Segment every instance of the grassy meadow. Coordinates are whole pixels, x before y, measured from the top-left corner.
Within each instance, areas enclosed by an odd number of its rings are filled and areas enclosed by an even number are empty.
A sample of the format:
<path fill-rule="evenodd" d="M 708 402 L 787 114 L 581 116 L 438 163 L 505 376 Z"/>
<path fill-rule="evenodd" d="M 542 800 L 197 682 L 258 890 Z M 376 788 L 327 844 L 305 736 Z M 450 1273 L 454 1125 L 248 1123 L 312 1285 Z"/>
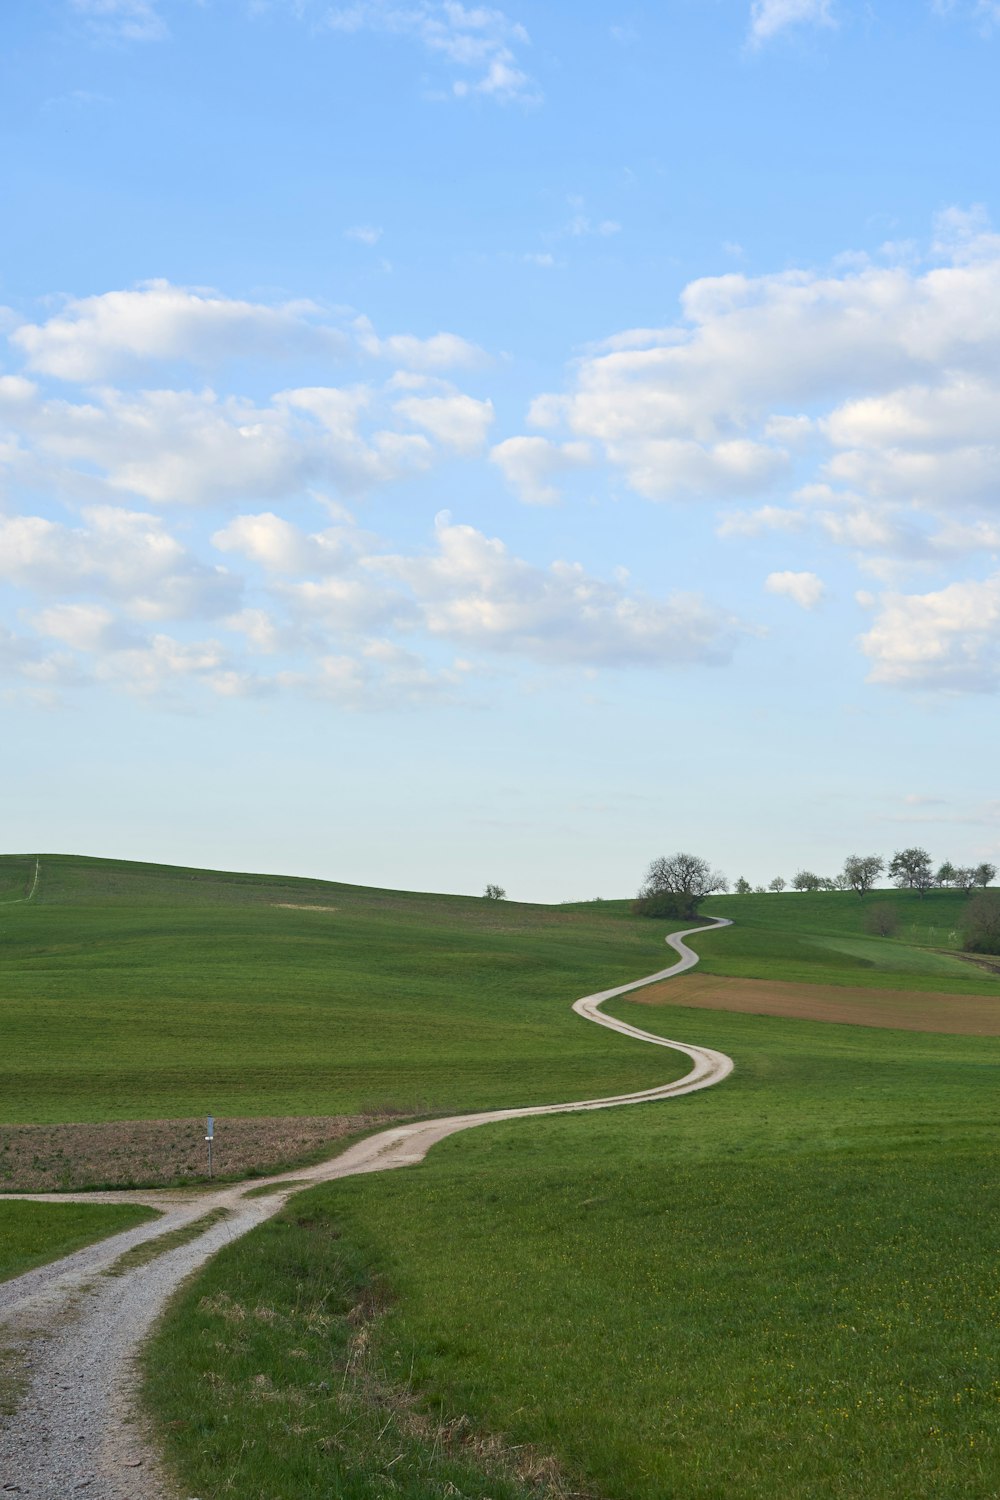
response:
<path fill-rule="evenodd" d="M 608 1500 L 815 1500 L 908 1500 L 1000 1494 L 1000 1160 L 996 1080 L 1000 1042 L 706 1012 L 658 1012 L 620 1002 L 610 1008 L 640 1025 L 728 1050 L 738 1070 L 724 1086 L 666 1104 L 494 1126 L 450 1139 L 418 1169 L 334 1184 L 299 1195 L 265 1236 L 225 1252 L 174 1309 L 153 1354 L 156 1401 L 168 1421 L 170 1447 L 194 1493 L 215 1474 L 219 1492 L 277 1500 L 445 1494 L 425 1472 L 426 1448 L 392 1441 L 374 1457 L 352 1446 L 359 1406 L 366 1425 L 399 1420 L 399 1392 L 415 1391 L 433 1430 L 466 1413 L 478 1428 L 555 1459 L 568 1487 L 590 1487 Z M 350 1350 L 364 1283 L 375 1290 L 365 1381 L 352 1379 Z M 309 1248 L 325 1236 L 329 1283 L 309 1271 Z M 209 1379 L 219 1402 L 197 1402 Z"/>
<path fill-rule="evenodd" d="M 157 1216 L 155 1209 L 136 1205 L 38 1203 L 13 1200 L 0 1204 L 0 1281 L 20 1275 L 36 1266 L 54 1261 L 88 1244 L 133 1227 Z"/>
<path fill-rule="evenodd" d="M 251 1500 L 365 1500 L 592 1495 L 618 1500 L 988 1500 L 1000 1498 L 1000 1162 L 997 1082 L 1000 1040 L 618 1001 L 608 1008 L 643 1028 L 729 1052 L 737 1070 L 721 1087 L 659 1105 L 485 1127 L 443 1142 L 419 1168 L 347 1180 L 298 1194 L 272 1223 L 221 1253 L 175 1302 L 149 1354 L 146 1392 L 186 1491 Z M 664 924 L 632 917 L 627 901 L 546 907 L 46 856 L 30 903 L 34 857 L 0 862 L 0 998 L 17 1044 L 5 1054 L 4 1096 L 10 1120 L 180 1117 L 210 1105 L 217 1114 L 330 1113 L 382 1106 L 425 1111 L 564 1099 L 645 1086 L 685 1071 L 682 1061 L 582 1022 L 568 1010 L 574 997 L 665 967 Z M 693 939 L 707 974 L 1000 1000 L 1000 977 L 957 956 L 963 896 L 877 892 L 899 908 L 898 936 L 877 939 L 865 931 L 866 904 L 847 892 L 715 898 L 704 908 L 737 924 Z"/>
<path fill-rule="evenodd" d="M 666 966 L 662 927 L 629 919 L 613 902 L 568 909 L 361 888 L 321 882 L 43 855 L 38 889 L 31 902 L 0 904 L 0 996 L 7 1044 L 0 1059 L 0 1111 L 8 1123 L 180 1118 L 209 1113 L 233 1117 L 352 1114 L 392 1109 L 420 1113 L 574 1098 L 654 1084 L 670 1076 L 671 1058 L 647 1054 L 571 1015 L 570 1003 L 581 994 Z M 0 858 L 0 880 L 19 896 L 31 885 L 35 856 Z"/>
<path fill-rule="evenodd" d="M 957 890 L 934 890 L 920 898 L 910 891 L 877 890 L 862 902 L 853 892 L 820 892 L 714 897 L 703 904 L 704 915 L 729 916 L 737 924 L 731 929 L 704 934 L 696 945 L 701 957 L 700 972 L 747 978 L 767 978 L 797 982 L 1000 995 L 1000 977 L 984 971 L 954 951 L 961 948 L 962 915 L 969 898 Z M 900 925 L 894 937 L 872 936 L 866 929 L 866 915 L 874 904 L 894 907 Z"/>

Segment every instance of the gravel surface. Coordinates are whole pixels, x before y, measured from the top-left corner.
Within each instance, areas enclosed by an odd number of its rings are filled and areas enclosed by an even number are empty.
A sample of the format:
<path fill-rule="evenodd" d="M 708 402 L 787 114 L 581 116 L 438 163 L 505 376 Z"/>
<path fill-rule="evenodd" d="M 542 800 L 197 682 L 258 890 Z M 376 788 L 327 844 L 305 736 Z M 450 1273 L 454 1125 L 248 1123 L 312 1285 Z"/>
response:
<path fill-rule="evenodd" d="M 734 1064 L 724 1054 L 671 1042 L 601 1014 L 602 1001 L 691 968 L 698 960 L 678 932 L 666 940 L 680 956 L 677 963 L 655 975 L 578 1000 L 573 1009 L 586 1018 L 646 1042 L 681 1050 L 692 1059 L 693 1068 L 683 1079 L 640 1093 L 574 1103 L 490 1111 L 393 1127 L 356 1144 L 334 1159 L 294 1173 L 296 1185 L 262 1198 L 245 1197 L 262 1183 L 245 1183 L 210 1192 L 150 1191 L 31 1195 L 36 1201 L 139 1202 L 161 1208 L 163 1216 L 0 1285 L 0 1334 L 11 1367 L 24 1381 L 17 1413 L 0 1418 L 0 1492 L 41 1500 L 186 1500 L 163 1470 L 136 1396 L 139 1377 L 135 1360 L 148 1330 L 178 1285 L 226 1244 L 272 1217 L 299 1186 L 418 1163 L 435 1143 L 460 1130 L 496 1121 L 665 1099 L 710 1086 L 728 1076 Z M 219 1207 L 228 1215 L 191 1240 L 119 1275 L 107 1274 L 124 1251 L 184 1227 Z"/>

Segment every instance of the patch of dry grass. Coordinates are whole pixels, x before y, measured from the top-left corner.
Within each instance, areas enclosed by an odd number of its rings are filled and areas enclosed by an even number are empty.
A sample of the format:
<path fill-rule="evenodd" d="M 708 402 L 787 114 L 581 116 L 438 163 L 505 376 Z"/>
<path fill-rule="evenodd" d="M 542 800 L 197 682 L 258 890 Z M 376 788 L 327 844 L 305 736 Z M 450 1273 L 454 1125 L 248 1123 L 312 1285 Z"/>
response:
<path fill-rule="evenodd" d="M 42 1125 L 7 1125 L 0 1127 L 0 1190 L 29 1192 L 172 1185 L 208 1177 L 204 1118 L 174 1120 Z M 320 1158 L 344 1139 L 390 1121 L 392 1114 L 376 1113 L 343 1116 L 216 1119 L 213 1149 L 214 1174 L 217 1178 L 234 1179 L 268 1173 Z"/>

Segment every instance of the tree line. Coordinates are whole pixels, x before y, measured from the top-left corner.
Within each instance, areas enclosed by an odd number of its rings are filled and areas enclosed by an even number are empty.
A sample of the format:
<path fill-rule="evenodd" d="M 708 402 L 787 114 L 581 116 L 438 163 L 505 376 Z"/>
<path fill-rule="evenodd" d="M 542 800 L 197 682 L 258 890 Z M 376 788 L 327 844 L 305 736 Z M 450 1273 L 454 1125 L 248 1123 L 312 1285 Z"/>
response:
<path fill-rule="evenodd" d="M 790 883 L 791 889 L 800 892 L 831 891 L 853 891 L 863 899 L 873 890 L 880 876 L 887 873 L 897 888 L 914 891 L 919 898 L 932 889 L 955 889 L 974 896 L 964 911 L 965 949 L 989 953 L 1000 953 L 1000 893 L 986 890 L 998 872 L 996 866 L 986 860 L 975 866 L 956 866 L 947 861 L 935 870 L 930 854 L 924 848 L 915 847 L 897 851 L 888 862 L 880 855 L 848 855 L 842 871 L 833 878 L 821 877 L 808 870 L 799 870 Z M 725 875 L 698 855 L 679 853 L 652 860 L 633 907 L 641 915 L 662 918 L 696 918 L 700 903 L 710 894 L 730 891 Z M 892 936 L 900 922 L 895 906 L 877 903 L 866 912 L 867 929 L 881 936 Z M 732 888 L 737 895 L 783 892 L 790 882 L 778 876 L 767 886 L 753 886 L 741 875 Z"/>
<path fill-rule="evenodd" d="M 798 870 L 789 883 L 779 875 L 766 886 L 753 886 L 741 875 L 733 887 L 735 894 L 780 892 L 788 888 L 801 892 L 852 890 L 863 897 L 874 888 L 880 876 L 887 873 L 897 888 L 913 890 L 920 896 L 933 889 L 949 888 L 968 892 L 989 886 L 997 873 L 997 866 L 985 861 L 975 866 L 956 866 L 947 860 L 935 870 L 930 854 L 924 848 L 914 847 L 895 852 L 889 861 L 878 855 L 849 855 L 842 870 L 834 877 L 822 877 L 809 870 Z"/>

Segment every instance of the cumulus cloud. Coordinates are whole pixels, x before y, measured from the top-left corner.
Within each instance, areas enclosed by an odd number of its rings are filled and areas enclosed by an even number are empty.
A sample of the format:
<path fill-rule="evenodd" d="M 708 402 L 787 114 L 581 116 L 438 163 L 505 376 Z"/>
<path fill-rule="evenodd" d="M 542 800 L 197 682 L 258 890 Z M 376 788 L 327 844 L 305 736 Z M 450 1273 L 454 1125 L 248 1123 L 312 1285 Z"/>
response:
<path fill-rule="evenodd" d="M 221 551 L 236 553 L 274 573 L 322 575 L 339 571 L 356 555 L 358 548 L 357 535 L 352 527 L 334 527 L 318 533 L 306 534 L 287 520 L 271 512 L 239 516 L 211 537 L 212 544 Z"/>
<path fill-rule="evenodd" d="M 317 309 L 310 303 L 291 303 L 278 307 L 222 297 L 218 294 L 179 287 L 158 279 L 131 290 L 118 290 L 80 299 L 68 299 L 60 312 L 41 324 L 24 323 L 10 335 L 12 343 L 24 353 L 29 369 L 70 381 L 87 382 L 112 378 L 159 360 L 213 364 L 225 358 L 278 357 L 309 353 L 340 357 L 349 349 L 346 333 L 316 320 Z"/>
<path fill-rule="evenodd" d="M 0 579 L 44 597 L 87 594 L 115 602 L 135 618 L 187 618 L 217 615 L 232 609 L 240 596 L 239 580 L 198 560 L 167 531 L 158 517 L 103 506 L 86 509 L 81 526 L 70 526 L 38 516 L 0 517 Z"/>
<path fill-rule="evenodd" d="M 901 687 L 958 691 L 995 691 L 1000 685 L 1000 573 L 986 579 L 957 582 L 926 594 L 891 593 L 884 595 L 871 629 L 862 639 L 862 649 L 872 662 L 870 681 Z"/>
<path fill-rule="evenodd" d="M 467 395 L 456 393 L 436 396 L 411 396 L 395 403 L 394 411 L 411 423 L 424 429 L 441 443 L 461 454 L 471 455 L 480 451 L 484 446 L 495 415 L 491 400 L 477 400 Z"/>
<path fill-rule="evenodd" d="M 355 320 L 354 329 L 359 347 L 372 357 L 392 361 L 409 369 L 422 370 L 437 370 L 451 368 L 474 368 L 486 363 L 486 353 L 476 345 L 453 333 L 444 332 L 423 338 L 411 335 L 391 335 L 380 338 L 367 318 L 362 317 Z"/>
<path fill-rule="evenodd" d="M 325 482 L 348 496 L 428 468 L 436 451 L 425 436 L 375 427 L 365 436 L 358 425 L 369 414 L 373 423 L 381 416 L 368 388 L 309 387 L 277 392 L 267 405 L 206 390 L 149 390 L 130 393 L 104 387 L 85 403 L 39 399 L 28 381 L 12 382 L 15 390 L 0 388 L 0 442 L 5 419 L 50 467 L 50 481 L 83 493 L 128 494 L 158 505 L 201 506 L 259 501 L 273 502 Z"/>
<path fill-rule="evenodd" d="M 585 442 L 576 441 L 557 443 L 535 436 L 520 436 L 507 439 L 493 447 L 490 452 L 490 460 L 500 468 L 508 482 L 526 503 L 544 505 L 559 503 L 561 493 L 553 479 L 590 466 L 593 460 L 590 446 Z"/>
<path fill-rule="evenodd" d="M 655 600 L 590 575 L 578 564 L 558 561 L 545 570 L 513 555 L 501 541 L 443 515 L 438 519 L 435 551 L 425 556 L 388 556 L 370 564 L 384 574 L 404 582 L 412 592 L 426 631 L 462 647 L 518 654 L 535 661 L 600 666 L 662 666 L 694 663 L 717 664 L 728 660 L 742 629 L 735 617 L 688 593 Z"/>
<path fill-rule="evenodd" d="M 822 602 L 826 592 L 825 583 L 813 572 L 780 571 L 769 574 L 764 583 L 765 591 L 788 598 L 803 609 L 812 610 Z"/>
<path fill-rule="evenodd" d="M 755 277 L 734 273 L 692 282 L 681 295 L 681 318 L 674 326 L 627 329 L 587 351 L 575 365 L 570 389 L 540 394 L 529 406 L 529 421 L 558 441 L 561 435 L 596 445 L 636 492 L 656 501 L 684 496 L 728 500 L 774 490 L 796 469 L 799 486 L 790 506 L 770 506 L 769 513 L 812 504 L 809 489 L 851 490 L 856 509 L 908 506 L 930 513 L 998 506 L 996 413 L 1000 399 L 1000 245 L 978 214 L 958 214 L 938 225 L 935 258 L 929 265 L 852 263 L 827 272 L 799 270 Z"/>
<path fill-rule="evenodd" d="M 407 334 L 379 336 L 368 319 L 360 316 L 344 327 L 315 303 L 301 299 L 274 306 L 225 296 L 215 291 L 178 286 L 156 279 L 131 289 L 115 290 L 84 298 L 68 298 L 58 313 L 40 323 L 24 322 L 10 333 L 10 340 L 32 372 L 74 382 L 96 382 L 141 374 L 156 364 L 181 363 L 210 368 L 228 360 L 309 358 L 340 361 L 360 355 L 419 369 L 469 368 L 486 363 L 485 351 L 455 334 L 445 331 L 423 337 Z M 362 227 L 347 233 L 373 244 L 378 232 Z"/>
<path fill-rule="evenodd" d="M 833 25 L 832 0 L 752 0 L 749 38 L 754 46 L 759 46 L 789 27 L 804 24 Z"/>

